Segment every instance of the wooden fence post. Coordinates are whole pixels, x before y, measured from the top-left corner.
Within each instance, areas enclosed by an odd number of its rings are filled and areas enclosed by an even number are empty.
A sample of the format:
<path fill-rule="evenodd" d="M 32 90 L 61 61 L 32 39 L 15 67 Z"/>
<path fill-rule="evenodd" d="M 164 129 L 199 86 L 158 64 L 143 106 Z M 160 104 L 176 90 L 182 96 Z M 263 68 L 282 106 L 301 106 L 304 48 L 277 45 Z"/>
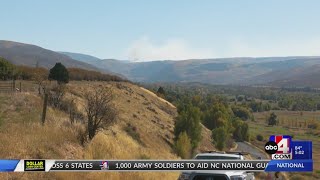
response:
<path fill-rule="evenodd" d="M 12 91 L 15 92 L 15 80 L 13 78 L 12 83 Z"/>
<path fill-rule="evenodd" d="M 42 120 L 42 125 L 44 125 L 46 117 L 47 106 L 48 98 L 48 94 L 46 91 L 44 94 L 44 99 L 43 108 L 42 117 L 41 122 Z"/>

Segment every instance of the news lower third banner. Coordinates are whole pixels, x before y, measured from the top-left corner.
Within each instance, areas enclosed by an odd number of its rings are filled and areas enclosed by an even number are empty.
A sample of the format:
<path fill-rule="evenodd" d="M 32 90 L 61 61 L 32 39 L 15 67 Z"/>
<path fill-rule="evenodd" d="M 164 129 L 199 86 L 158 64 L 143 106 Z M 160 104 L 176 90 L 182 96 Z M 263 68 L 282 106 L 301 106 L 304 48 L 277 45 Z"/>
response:
<path fill-rule="evenodd" d="M 0 160 L 0 171 L 3 172 L 52 172 L 61 171 L 59 172 L 68 171 L 140 171 L 212 171 L 216 170 L 235 171 L 261 171 L 285 171 L 292 172 L 313 171 L 313 160 L 238 160 L 167 160 L 38 160 L 26 159 L 24 160 Z"/>

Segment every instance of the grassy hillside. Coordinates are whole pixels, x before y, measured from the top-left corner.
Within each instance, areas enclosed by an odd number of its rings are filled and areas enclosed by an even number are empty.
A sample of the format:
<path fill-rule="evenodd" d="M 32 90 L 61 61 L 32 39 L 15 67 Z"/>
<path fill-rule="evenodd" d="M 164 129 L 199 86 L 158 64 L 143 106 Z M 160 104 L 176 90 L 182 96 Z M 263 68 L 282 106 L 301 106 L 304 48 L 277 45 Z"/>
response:
<path fill-rule="evenodd" d="M 284 72 L 281 74 L 282 78 L 279 78 L 270 84 L 275 86 L 290 87 L 296 86 L 297 87 L 309 87 L 320 88 L 320 82 L 319 78 L 320 72 L 320 65 L 314 65 L 314 66 L 302 68 L 298 68 L 294 69 L 289 72 Z"/>
<path fill-rule="evenodd" d="M 71 123 L 66 113 L 51 107 L 48 109 L 46 122 L 44 126 L 41 125 L 40 120 L 42 105 L 42 100 L 37 94 L 37 87 L 30 82 L 23 81 L 22 83 L 24 92 L 12 94 L 0 94 L 0 141 L 2 142 L 0 146 L 0 158 L 22 159 L 27 158 L 52 159 L 177 159 L 173 149 L 173 138 L 174 118 L 177 113 L 174 106 L 147 90 L 135 85 L 124 82 L 71 82 L 68 87 L 66 98 L 74 97 L 77 103 L 77 107 L 79 111 L 83 112 L 83 105 L 84 101 L 82 97 L 84 92 L 99 86 L 107 86 L 112 87 L 115 97 L 113 102 L 119 114 L 117 123 L 107 130 L 99 132 L 92 141 L 82 145 L 79 134 L 85 127 L 81 122 Z M 120 173 L 98 173 L 4 173 L 0 174 L 0 178 L 19 179 L 42 178 L 65 179 L 73 179 L 77 178 L 86 179 L 101 178 L 124 179 L 160 179 L 176 179 L 179 173 L 138 173 L 134 172 Z M 203 134 L 204 138 L 199 149 L 213 148 L 210 142 L 210 134 L 205 130 Z"/>

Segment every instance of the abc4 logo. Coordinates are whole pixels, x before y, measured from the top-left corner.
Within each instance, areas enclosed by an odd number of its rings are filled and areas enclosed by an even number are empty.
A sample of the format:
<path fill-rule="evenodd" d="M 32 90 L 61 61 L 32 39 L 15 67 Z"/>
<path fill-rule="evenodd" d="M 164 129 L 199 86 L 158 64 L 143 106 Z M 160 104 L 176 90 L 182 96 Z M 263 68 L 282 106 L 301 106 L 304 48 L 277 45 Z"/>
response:
<path fill-rule="evenodd" d="M 265 144 L 265 151 L 269 154 L 289 154 L 291 152 L 290 147 L 291 137 L 283 136 L 271 136 L 270 139 L 270 141 Z"/>

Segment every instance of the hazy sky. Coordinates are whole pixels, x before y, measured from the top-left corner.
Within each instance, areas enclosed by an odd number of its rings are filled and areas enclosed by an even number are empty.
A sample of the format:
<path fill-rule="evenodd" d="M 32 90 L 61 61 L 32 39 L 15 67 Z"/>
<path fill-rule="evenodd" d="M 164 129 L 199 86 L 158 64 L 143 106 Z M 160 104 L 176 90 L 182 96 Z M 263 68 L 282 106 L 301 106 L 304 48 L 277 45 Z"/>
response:
<path fill-rule="evenodd" d="M 33 44 L 52 50 L 75 52 L 88 54 L 102 58 L 111 58 L 137 60 L 207 58 L 245 56 L 280 56 L 303 55 L 320 55 L 320 0 L 270 0 L 266 1 L 248 0 L 154 0 L 58 0 L 47 1 L 43 0 L 0 0 L 0 39 L 9 40 Z"/>

